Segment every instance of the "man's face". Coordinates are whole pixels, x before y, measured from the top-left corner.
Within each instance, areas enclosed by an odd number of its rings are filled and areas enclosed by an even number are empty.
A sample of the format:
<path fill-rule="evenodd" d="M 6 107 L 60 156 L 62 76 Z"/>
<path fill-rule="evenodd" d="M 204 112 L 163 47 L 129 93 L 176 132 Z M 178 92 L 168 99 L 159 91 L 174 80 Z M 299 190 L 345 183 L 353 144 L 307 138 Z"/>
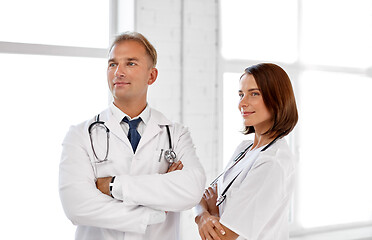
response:
<path fill-rule="evenodd" d="M 123 42 L 120 42 L 113 47 L 109 55 L 107 74 L 109 88 L 114 98 L 114 102 L 123 102 L 123 103 L 139 101 L 146 101 L 148 85 L 150 85 L 156 80 L 157 74 L 157 69 L 152 67 L 151 57 L 146 52 L 145 47 L 141 44 L 135 41 L 128 40 Z"/>

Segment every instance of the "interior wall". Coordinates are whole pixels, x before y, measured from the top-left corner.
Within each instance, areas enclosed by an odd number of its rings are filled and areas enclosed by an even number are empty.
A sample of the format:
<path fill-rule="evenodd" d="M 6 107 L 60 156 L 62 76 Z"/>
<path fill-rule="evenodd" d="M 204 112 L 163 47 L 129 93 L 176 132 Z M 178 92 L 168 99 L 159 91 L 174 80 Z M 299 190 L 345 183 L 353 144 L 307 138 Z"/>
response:
<path fill-rule="evenodd" d="M 219 170 L 221 161 L 220 147 L 220 123 L 221 109 L 218 98 L 219 84 L 217 71 L 218 61 L 218 0 L 206 0 L 202 1 L 196 0 L 160 0 L 156 1 L 148 0 L 137 0 L 135 4 L 135 30 L 144 34 L 154 45 L 158 52 L 158 65 L 159 75 L 157 81 L 150 88 L 148 103 L 153 107 L 161 111 L 174 121 L 180 122 L 189 127 L 199 157 L 206 171 L 208 182 L 215 176 Z M 194 222 L 192 211 L 187 211 L 182 214 L 181 225 L 181 239 L 198 239 L 197 228 Z"/>

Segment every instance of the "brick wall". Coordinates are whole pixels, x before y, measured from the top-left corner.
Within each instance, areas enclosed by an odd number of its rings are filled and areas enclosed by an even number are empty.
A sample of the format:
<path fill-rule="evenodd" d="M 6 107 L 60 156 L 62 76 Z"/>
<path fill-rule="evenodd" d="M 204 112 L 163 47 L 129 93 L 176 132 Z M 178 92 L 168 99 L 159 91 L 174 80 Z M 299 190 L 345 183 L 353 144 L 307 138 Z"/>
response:
<path fill-rule="evenodd" d="M 189 127 L 200 159 L 207 173 L 208 181 L 217 174 L 220 157 L 218 136 L 219 132 L 220 116 L 218 102 L 218 78 L 217 74 L 218 58 L 218 36 L 217 32 L 218 22 L 218 9 L 216 0 L 136 0 L 135 5 L 135 30 L 144 34 L 155 46 L 158 52 L 158 66 L 159 74 L 157 82 L 150 87 L 148 101 L 151 106 L 163 112 L 172 120 L 180 122 Z M 182 214 L 181 223 L 181 240 L 198 239 L 197 228 L 193 220 L 193 215 L 191 211 L 187 211 Z"/>

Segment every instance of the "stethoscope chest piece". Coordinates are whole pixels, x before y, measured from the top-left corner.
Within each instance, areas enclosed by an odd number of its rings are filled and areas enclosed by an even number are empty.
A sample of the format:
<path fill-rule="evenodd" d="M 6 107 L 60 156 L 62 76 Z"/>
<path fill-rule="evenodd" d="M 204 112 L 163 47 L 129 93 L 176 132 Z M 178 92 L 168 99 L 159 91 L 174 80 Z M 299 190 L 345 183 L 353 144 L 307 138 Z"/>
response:
<path fill-rule="evenodd" d="M 169 163 L 174 163 L 176 159 L 176 153 L 171 149 L 169 149 L 164 152 L 164 156 L 165 160 Z"/>
<path fill-rule="evenodd" d="M 171 141 L 171 137 L 169 127 L 167 124 L 166 127 L 168 136 L 169 144 L 169 149 L 164 152 L 164 157 L 166 161 L 170 164 L 174 163 L 175 161 L 176 163 L 176 156 L 177 158 L 175 151 L 174 153 Z"/>

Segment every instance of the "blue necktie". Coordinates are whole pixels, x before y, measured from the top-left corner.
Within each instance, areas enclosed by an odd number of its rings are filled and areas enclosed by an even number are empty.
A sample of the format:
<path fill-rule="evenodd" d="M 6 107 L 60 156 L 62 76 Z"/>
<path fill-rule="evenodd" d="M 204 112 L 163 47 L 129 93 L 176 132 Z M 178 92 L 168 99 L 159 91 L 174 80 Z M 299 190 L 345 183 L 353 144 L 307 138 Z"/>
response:
<path fill-rule="evenodd" d="M 127 117 L 124 117 L 122 121 L 123 121 L 129 124 L 129 127 L 128 138 L 132 146 L 133 152 L 137 151 L 136 150 L 141 137 L 137 130 L 137 128 L 139 124 L 142 120 L 143 119 L 139 118 L 134 120 L 129 121 Z"/>

